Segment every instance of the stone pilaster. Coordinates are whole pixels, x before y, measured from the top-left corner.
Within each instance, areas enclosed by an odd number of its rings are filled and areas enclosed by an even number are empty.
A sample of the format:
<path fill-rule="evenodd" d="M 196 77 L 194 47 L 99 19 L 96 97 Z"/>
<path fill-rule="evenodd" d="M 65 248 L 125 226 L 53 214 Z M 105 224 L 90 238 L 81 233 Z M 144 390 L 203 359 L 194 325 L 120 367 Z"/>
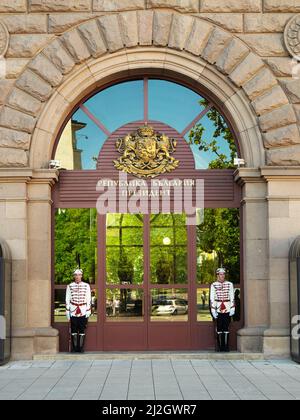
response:
<path fill-rule="evenodd" d="M 268 216 L 267 220 L 269 241 L 268 252 L 269 271 L 268 286 L 269 310 L 269 327 L 264 333 L 264 342 L 263 349 L 265 354 L 272 356 L 288 355 L 290 353 L 289 330 L 290 326 L 289 311 L 289 293 L 288 258 L 290 246 L 295 238 L 300 234 L 300 167 L 280 168 L 273 168 L 267 167 L 261 169 L 261 173 L 267 184 L 267 190 Z"/>
<path fill-rule="evenodd" d="M 267 329 L 269 320 L 268 307 L 268 247 L 267 216 L 266 183 L 261 177 L 260 171 L 256 169 L 242 168 L 236 171 L 236 181 L 242 185 L 242 214 L 241 227 L 243 271 L 244 297 L 244 302 L 243 306 L 245 321 L 243 329 L 238 332 L 238 350 L 242 352 L 261 352 L 263 348 L 263 331 Z"/>
<path fill-rule="evenodd" d="M 29 169 L 2 170 L 0 172 L 0 202 L 1 224 L 1 235 L 7 242 L 12 252 L 12 268 L 13 284 L 12 299 L 13 303 L 12 310 L 12 359 L 31 358 L 34 353 L 55 353 L 58 349 L 58 340 L 57 331 L 51 327 L 51 197 L 51 186 L 57 178 L 56 171 L 43 170 L 36 172 Z"/>

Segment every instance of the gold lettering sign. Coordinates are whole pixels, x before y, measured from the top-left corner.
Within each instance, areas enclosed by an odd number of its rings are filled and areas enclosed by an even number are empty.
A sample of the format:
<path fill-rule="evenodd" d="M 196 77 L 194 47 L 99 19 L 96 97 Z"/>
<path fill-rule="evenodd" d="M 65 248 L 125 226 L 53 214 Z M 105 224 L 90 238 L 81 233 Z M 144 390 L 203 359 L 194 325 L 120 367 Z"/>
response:
<path fill-rule="evenodd" d="M 117 149 L 122 155 L 119 159 L 114 161 L 114 166 L 118 169 L 134 175 L 140 178 L 153 178 L 163 173 L 170 172 L 178 167 L 179 161 L 170 155 L 176 150 L 176 145 L 177 143 L 175 139 L 171 139 L 164 134 L 156 133 L 152 127 L 148 126 L 143 126 L 135 132 L 117 140 L 116 145 Z"/>

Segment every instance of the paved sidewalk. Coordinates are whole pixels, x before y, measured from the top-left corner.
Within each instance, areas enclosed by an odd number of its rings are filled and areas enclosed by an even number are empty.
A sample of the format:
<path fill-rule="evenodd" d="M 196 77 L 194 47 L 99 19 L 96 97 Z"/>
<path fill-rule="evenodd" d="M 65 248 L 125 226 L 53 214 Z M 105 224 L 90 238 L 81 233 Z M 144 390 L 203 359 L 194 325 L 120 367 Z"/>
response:
<path fill-rule="evenodd" d="M 64 399 L 137 400 L 199 400 L 222 399 L 230 400 L 249 399 L 255 400 L 300 399 L 300 366 L 288 360 L 264 361 L 242 361 L 234 360 L 230 361 L 186 360 L 181 359 L 171 360 L 132 360 L 60 361 L 39 361 L 13 362 L 0 368 L 0 399 L 6 399 L 13 400 L 17 399 L 52 400 Z"/>

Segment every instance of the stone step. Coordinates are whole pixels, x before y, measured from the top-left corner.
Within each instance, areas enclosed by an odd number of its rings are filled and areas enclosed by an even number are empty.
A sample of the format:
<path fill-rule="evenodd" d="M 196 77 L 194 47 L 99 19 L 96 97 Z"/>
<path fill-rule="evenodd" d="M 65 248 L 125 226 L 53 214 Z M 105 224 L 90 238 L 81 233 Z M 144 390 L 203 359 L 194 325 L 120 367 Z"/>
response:
<path fill-rule="evenodd" d="M 233 352 L 227 353 L 205 352 L 87 352 L 83 354 L 69 353 L 59 353 L 51 355 L 47 354 L 38 354 L 33 356 L 33 360 L 51 360 L 55 361 L 76 360 L 74 361 L 83 360 L 113 360 L 117 359 L 121 360 L 144 359 L 187 359 L 210 360 L 267 360 L 266 356 L 262 353 L 245 353 Z"/>

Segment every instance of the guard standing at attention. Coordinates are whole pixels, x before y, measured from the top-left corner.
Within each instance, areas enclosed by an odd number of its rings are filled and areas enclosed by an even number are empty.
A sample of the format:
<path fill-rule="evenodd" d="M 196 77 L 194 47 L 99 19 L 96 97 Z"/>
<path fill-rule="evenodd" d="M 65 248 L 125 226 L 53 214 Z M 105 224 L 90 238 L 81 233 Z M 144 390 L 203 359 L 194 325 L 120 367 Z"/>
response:
<path fill-rule="evenodd" d="M 212 284 L 210 290 L 210 308 L 212 316 L 216 321 L 216 327 L 217 341 L 218 351 L 225 352 L 229 352 L 229 326 L 231 319 L 235 312 L 234 291 L 234 287 L 232 282 L 225 281 L 225 277 L 226 271 L 224 268 L 218 268 L 216 272 L 217 276 L 217 281 Z"/>
<path fill-rule="evenodd" d="M 88 319 L 91 314 L 91 292 L 90 285 L 82 281 L 83 275 L 83 270 L 77 269 L 73 272 L 74 280 L 71 284 L 67 286 L 66 295 L 66 314 L 67 318 L 71 323 L 71 352 L 84 352 L 85 332 Z"/>

